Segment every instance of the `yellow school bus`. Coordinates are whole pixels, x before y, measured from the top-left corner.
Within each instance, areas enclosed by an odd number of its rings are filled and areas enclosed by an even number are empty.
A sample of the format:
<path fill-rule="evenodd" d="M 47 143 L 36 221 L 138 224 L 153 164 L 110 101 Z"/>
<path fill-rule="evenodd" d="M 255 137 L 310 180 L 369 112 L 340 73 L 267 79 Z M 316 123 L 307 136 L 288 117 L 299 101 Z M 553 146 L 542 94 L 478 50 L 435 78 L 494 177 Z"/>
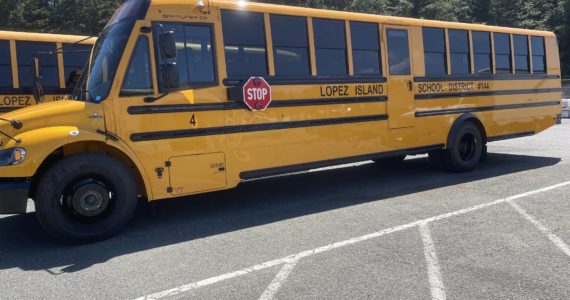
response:
<path fill-rule="evenodd" d="M 73 90 L 74 79 L 83 68 L 88 60 L 91 49 L 96 39 L 83 36 L 51 34 L 19 32 L 0 31 L 0 114 L 20 108 L 37 104 L 41 102 L 48 102 L 58 100 L 63 100 L 64 96 Z M 35 56 L 42 61 L 42 84 L 46 95 L 41 99 L 35 99 L 32 93 L 34 83 L 32 73 L 32 61 Z"/>
<path fill-rule="evenodd" d="M 86 242 L 107 238 L 122 228 L 132 216 L 139 196 L 151 201 L 233 188 L 241 182 L 278 174 L 349 162 L 374 159 L 380 166 L 402 160 L 406 155 L 425 154 L 451 171 L 464 172 L 474 169 L 485 154 L 487 142 L 536 134 L 556 124 L 561 112 L 561 88 L 559 54 L 555 35 L 548 32 L 381 16 L 234 1 L 130 0 L 121 6 L 100 35 L 92 53 L 88 79 L 79 100 L 48 103 L 2 115 L 0 142 L 0 204 L 3 212 L 23 212 L 27 198 L 33 198 L 39 221 L 51 235 L 69 242 Z"/>

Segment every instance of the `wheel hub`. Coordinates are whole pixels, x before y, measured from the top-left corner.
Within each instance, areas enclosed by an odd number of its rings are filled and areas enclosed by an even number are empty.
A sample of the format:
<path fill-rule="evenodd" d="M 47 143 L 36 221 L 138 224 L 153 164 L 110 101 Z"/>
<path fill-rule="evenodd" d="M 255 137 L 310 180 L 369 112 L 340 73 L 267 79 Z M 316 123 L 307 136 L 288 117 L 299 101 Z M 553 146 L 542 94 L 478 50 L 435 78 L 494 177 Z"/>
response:
<path fill-rule="evenodd" d="M 83 216 L 90 217 L 96 216 L 100 214 L 105 211 L 108 206 L 110 201 L 109 192 L 105 187 L 94 183 L 86 184 L 78 188 L 74 193 L 72 199 L 72 205 L 74 210 L 79 214 Z"/>

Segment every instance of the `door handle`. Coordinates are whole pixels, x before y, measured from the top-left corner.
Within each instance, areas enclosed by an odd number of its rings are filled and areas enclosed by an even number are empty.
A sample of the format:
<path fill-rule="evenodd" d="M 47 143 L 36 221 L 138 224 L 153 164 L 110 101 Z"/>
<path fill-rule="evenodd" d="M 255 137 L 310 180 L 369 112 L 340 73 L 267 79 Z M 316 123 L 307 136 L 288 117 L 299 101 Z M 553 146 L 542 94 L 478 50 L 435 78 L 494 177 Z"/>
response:
<path fill-rule="evenodd" d="M 408 85 L 409 91 L 413 91 L 413 83 L 410 79 L 408 82 Z"/>

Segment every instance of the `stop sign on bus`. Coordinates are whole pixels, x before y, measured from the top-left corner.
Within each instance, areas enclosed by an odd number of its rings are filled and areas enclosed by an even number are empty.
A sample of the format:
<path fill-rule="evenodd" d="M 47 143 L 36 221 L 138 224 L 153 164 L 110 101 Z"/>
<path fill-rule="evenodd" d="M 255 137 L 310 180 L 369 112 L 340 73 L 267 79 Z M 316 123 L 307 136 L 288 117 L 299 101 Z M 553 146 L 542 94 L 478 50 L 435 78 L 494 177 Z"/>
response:
<path fill-rule="evenodd" d="M 264 111 L 268 107 L 272 100 L 271 93 L 271 89 L 270 85 L 266 82 L 264 78 L 260 77 L 250 77 L 243 87 L 243 98 L 245 103 L 251 111 Z"/>

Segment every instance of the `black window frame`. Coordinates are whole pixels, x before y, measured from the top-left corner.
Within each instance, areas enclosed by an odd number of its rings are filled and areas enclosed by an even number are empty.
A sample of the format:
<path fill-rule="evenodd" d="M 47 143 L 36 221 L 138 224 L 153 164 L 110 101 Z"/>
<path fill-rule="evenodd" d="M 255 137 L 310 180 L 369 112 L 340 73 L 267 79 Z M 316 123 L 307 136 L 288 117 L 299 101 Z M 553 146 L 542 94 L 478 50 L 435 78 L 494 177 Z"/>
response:
<path fill-rule="evenodd" d="M 511 34 L 507 33 L 493 32 L 494 52 L 495 74 L 513 74 L 514 70 L 513 61 L 513 47 L 511 41 Z M 505 49 L 499 49 L 502 51 L 498 51 L 497 42 L 498 36 L 506 36 L 508 44 L 508 53 L 503 50 Z M 499 56 L 503 57 L 508 55 L 509 71 L 504 71 L 507 69 L 501 68 L 499 69 L 497 64 Z"/>
<path fill-rule="evenodd" d="M 469 30 L 459 29 L 448 29 L 448 34 L 450 58 L 450 65 L 449 70 L 452 75 L 456 75 L 463 76 L 472 74 L 472 64 L 471 59 L 472 55 L 471 50 L 471 43 L 470 34 Z M 454 70 L 455 66 L 454 61 L 454 55 L 467 55 L 467 73 L 459 73 Z M 466 52 L 462 52 L 461 50 L 455 50 L 455 45 L 452 39 L 452 32 L 460 32 L 465 34 Z"/>
<path fill-rule="evenodd" d="M 448 76 L 450 68 L 447 58 L 448 47 L 446 37 L 447 36 L 445 28 L 435 27 L 422 27 L 422 38 L 424 49 L 424 67 L 426 76 Z M 437 30 L 442 32 L 443 52 L 438 51 L 434 51 L 431 49 L 427 50 L 426 43 L 426 31 L 430 30 L 434 30 L 433 31 Z M 443 55 L 443 59 L 444 69 L 443 73 L 436 73 L 429 70 L 427 62 L 429 54 L 434 54 Z M 432 42 L 434 41 L 429 41 Z"/>
<path fill-rule="evenodd" d="M 141 34 L 137 38 L 133 49 L 130 54 L 129 62 L 122 78 L 121 89 L 120 87 L 119 96 L 122 97 L 131 97 L 153 95 L 154 93 L 154 82 L 152 74 L 153 71 L 152 66 L 152 57 L 150 53 L 150 40 L 148 36 Z M 133 61 L 135 57 L 135 53 L 141 39 L 146 39 L 149 63 L 149 71 L 151 87 L 151 91 L 147 93 L 139 93 L 133 92 L 125 93 L 124 89 L 129 70 Z"/>
<path fill-rule="evenodd" d="M 160 30 L 154 30 L 153 39 L 155 59 L 155 64 L 158 90 L 160 93 L 190 89 L 194 89 L 211 87 L 219 85 L 218 68 L 218 63 L 216 53 L 216 46 L 215 29 L 213 23 L 202 23 L 204 22 L 196 23 L 172 22 L 162 22 L 158 21 L 152 23 L 153 28 L 159 28 L 161 24 L 172 24 L 185 26 L 200 26 L 209 27 L 211 36 L 213 63 L 213 70 L 214 80 L 211 82 L 203 82 L 184 84 L 180 84 L 175 88 L 166 88 L 163 84 L 161 70 L 162 62 L 162 58 L 160 53 L 159 36 L 161 32 Z"/>
<path fill-rule="evenodd" d="M 332 78 L 337 78 L 350 77 L 349 72 L 350 74 L 348 61 L 349 57 L 347 41 L 347 35 L 346 24 L 345 20 L 334 19 L 326 18 L 313 18 L 312 21 L 313 37 L 315 56 L 315 61 L 317 77 Z M 317 31 L 317 25 L 320 21 L 329 22 L 335 22 L 342 23 L 343 41 L 344 48 L 330 47 L 319 47 L 317 43 L 318 42 Z M 319 49 L 332 50 L 338 50 L 342 49 L 344 52 L 344 56 L 343 54 L 345 64 L 344 69 L 345 72 L 342 74 L 324 74 L 320 73 L 319 68 L 319 57 L 318 53 Z"/>
<path fill-rule="evenodd" d="M 220 11 L 220 15 L 222 30 L 222 35 L 224 51 L 226 66 L 226 70 L 227 80 L 244 79 L 248 78 L 251 76 L 258 76 L 267 77 L 270 75 L 269 68 L 269 55 L 267 39 L 267 35 L 265 27 L 265 20 L 264 13 L 260 12 L 250 11 L 246 11 L 231 9 L 223 9 Z M 226 13 L 240 13 L 256 15 L 261 16 L 262 24 L 263 24 L 262 29 L 263 33 L 262 35 L 263 43 L 263 47 L 265 51 L 264 58 L 265 56 L 265 63 L 264 74 L 234 75 L 229 74 L 229 70 L 228 66 L 227 59 L 226 47 L 231 46 L 238 45 L 240 44 L 228 43 L 226 37 L 226 33 L 224 30 L 224 19 L 223 15 Z M 262 46 L 257 44 L 253 46 Z"/>
<path fill-rule="evenodd" d="M 548 72 L 548 68 L 546 54 L 546 40 L 544 36 L 530 36 L 531 39 L 530 46 L 532 50 L 532 54 L 531 58 L 532 62 L 532 70 L 533 74 L 547 74 Z M 544 69 L 537 72 L 535 68 L 535 58 L 542 58 Z M 538 38 L 541 42 L 541 46 L 542 54 L 538 54 L 538 56 L 535 52 L 535 45 L 534 43 Z"/>
<path fill-rule="evenodd" d="M 384 76 L 383 71 L 382 52 L 380 34 L 380 24 L 372 22 L 350 21 L 349 23 L 351 42 L 352 55 L 353 67 L 353 71 L 354 77 L 360 77 L 364 78 L 371 77 L 380 77 L 380 78 Z M 355 55 L 358 51 L 375 52 L 378 59 L 378 73 L 358 73 L 356 69 L 355 59 Z M 378 48 L 364 47 L 360 47 L 354 44 L 356 40 L 355 38 L 353 25 L 362 25 L 374 27 L 376 33 L 375 38 L 377 43 L 373 44 Z"/>
<path fill-rule="evenodd" d="M 522 73 L 527 75 L 532 73 L 531 72 L 530 54 L 530 50 L 529 35 L 512 34 L 513 44 L 513 49 L 515 64 L 514 68 L 516 74 Z M 524 38 L 524 42 L 526 46 L 522 53 L 523 54 L 519 54 L 521 49 L 517 46 L 517 39 Z M 519 68 L 519 59 L 524 57 L 526 64 L 526 69 Z"/>
<path fill-rule="evenodd" d="M 270 30 L 272 42 L 273 58 L 274 66 L 275 78 L 293 78 L 308 77 L 312 75 L 311 68 L 311 56 L 310 41 L 308 25 L 308 17 L 303 16 L 299 16 L 280 14 L 269 14 L 270 24 Z M 292 46 L 290 44 L 284 45 L 279 44 L 281 43 L 276 43 L 276 40 L 280 40 L 275 35 L 278 30 L 274 30 L 277 19 L 275 18 L 281 18 L 285 19 L 289 18 L 292 20 L 302 20 L 304 24 L 305 37 L 304 41 L 306 42 L 305 46 L 296 45 Z M 279 49 L 306 49 L 307 66 L 306 72 L 294 74 L 279 74 L 279 69 L 277 61 L 277 54 Z M 299 33 L 295 32 L 294 35 L 303 36 Z"/>
<path fill-rule="evenodd" d="M 10 43 L 11 45 L 11 40 L 0 40 L 0 44 L 6 44 L 7 54 L 5 57 L 7 58 L 7 63 L 1 63 L 0 61 L 0 67 L 7 67 L 8 71 L 8 75 L 6 84 L 2 84 L 1 80 L 0 83 L 0 88 L 5 89 L 13 89 L 14 85 L 14 80 L 12 72 L 12 61 L 11 57 L 12 53 Z"/>

